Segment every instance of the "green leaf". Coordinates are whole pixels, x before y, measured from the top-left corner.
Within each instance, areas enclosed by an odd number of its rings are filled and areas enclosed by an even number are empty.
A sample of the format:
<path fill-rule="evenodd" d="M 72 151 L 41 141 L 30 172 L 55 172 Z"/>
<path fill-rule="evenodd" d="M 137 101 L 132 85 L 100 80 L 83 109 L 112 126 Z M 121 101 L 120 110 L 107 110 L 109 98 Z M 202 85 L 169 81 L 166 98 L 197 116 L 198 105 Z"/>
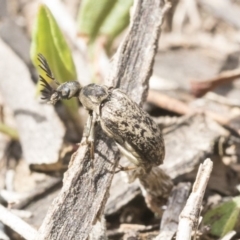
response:
<path fill-rule="evenodd" d="M 205 225 L 209 225 L 210 227 L 210 232 L 211 234 L 216 236 L 221 237 L 225 236 L 229 231 L 233 230 L 237 222 L 240 210 L 240 196 L 238 196 L 227 202 L 225 202 L 213 209 L 212 209 L 206 213 L 203 219 L 203 224 Z"/>
<path fill-rule="evenodd" d="M 19 136 L 17 130 L 8 126 L 5 124 L 0 122 L 0 132 L 7 135 L 12 139 L 15 140 L 19 140 Z"/>
<path fill-rule="evenodd" d="M 133 0 L 118 0 L 111 11 L 106 18 L 101 27 L 99 31 L 101 35 L 105 35 L 108 39 L 109 44 L 128 26 L 130 18 L 130 8 L 133 4 Z"/>
<path fill-rule="evenodd" d="M 77 78 L 76 72 L 72 57 L 71 52 L 62 33 L 49 9 L 45 5 L 41 5 L 38 12 L 36 21 L 34 27 L 32 38 L 31 51 L 31 58 L 35 66 L 38 67 L 39 63 L 37 60 L 37 56 L 40 52 L 47 60 L 49 65 L 55 76 L 58 81 L 62 83 L 66 81 L 72 80 L 76 80 Z"/>
<path fill-rule="evenodd" d="M 72 80 L 76 80 L 77 76 L 75 67 L 70 49 L 62 33 L 49 9 L 44 5 L 40 5 L 37 15 L 33 31 L 32 37 L 31 50 L 30 54 L 33 63 L 38 70 L 39 74 L 41 74 L 49 84 L 52 80 L 48 78 L 43 70 L 38 67 L 39 63 L 37 59 L 38 54 L 41 53 L 46 59 L 57 81 L 61 83 Z M 73 121 L 78 125 L 75 121 L 76 121 L 78 113 L 78 104 L 76 98 L 72 98 L 66 103 L 64 100 L 64 104 Z M 39 82 L 37 88 L 38 95 L 42 88 Z"/>
<path fill-rule="evenodd" d="M 83 0 L 81 3 L 80 9 L 79 11 L 77 23 L 78 23 L 78 27 L 80 35 L 85 36 L 91 40 L 92 40 L 96 37 L 103 22 L 117 1 L 118 0 L 103 0 L 99 1 L 91 0 Z"/>

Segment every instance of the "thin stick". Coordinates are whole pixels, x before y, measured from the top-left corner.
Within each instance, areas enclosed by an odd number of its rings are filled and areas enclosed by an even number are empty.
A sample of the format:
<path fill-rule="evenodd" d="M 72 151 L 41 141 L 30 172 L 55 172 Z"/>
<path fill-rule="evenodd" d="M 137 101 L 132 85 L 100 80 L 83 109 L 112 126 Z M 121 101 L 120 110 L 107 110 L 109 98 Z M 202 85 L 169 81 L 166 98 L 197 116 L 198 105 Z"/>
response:
<path fill-rule="evenodd" d="M 206 159 L 203 164 L 200 165 L 194 185 L 193 184 L 193 189 L 183 210 L 180 215 L 180 219 L 177 233 L 176 240 L 190 240 L 191 236 L 192 230 L 195 230 L 198 224 L 198 219 L 200 214 L 200 210 L 202 205 L 202 202 L 206 187 L 213 167 L 213 163 L 210 159 Z"/>
<path fill-rule="evenodd" d="M 35 239 L 35 238 L 37 235 L 37 231 L 25 222 L 23 220 L 12 213 L 4 207 L 1 204 L 0 207 L 0 221 L 12 229 L 19 234 L 25 239 L 30 240 Z"/>
<path fill-rule="evenodd" d="M 231 240 L 233 237 L 234 236 L 236 235 L 236 231 L 232 231 L 228 232 L 223 238 L 220 239 L 223 240 Z"/>
<path fill-rule="evenodd" d="M 204 80 L 205 81 L 192 81 L 191 84 L 191 92 L 195 95 L 193 96 L 199 97 L 203 96 L 203 95 L 212 90 L 218 86 L 227 83 L 229 83 L 240 77 L 240 68 L 237 68 L 237 69 L 225 71 L 221 73 L 213 78 Z"/>
<path fill-rule="evenodd" d="M 148 94 L 148 96 L 147 101 L 156 105 L 164 109 L 180 114 L 189 114 L 193 112 L 193 110 L 185 103 L 181 101 L 155 91 L 150 90 Z"/>
<path fill-rule="evenodd" d="M 219 123 L 223 125 L 227 124 L 229 120 L 229 118 L 225 116 L 223 116 L 217 113 L 199 108 L 190 107 L 189 105 L 179 100 L 165 95 L 155 91 L 150 90 L 148 96 L 147 101 L 156 105 L 162 108 L 182 115 L 196 113 L 196 112 L 200 112 L 205 113 L 205 114 Z"/>
<path fill-rule="evenodd" d="M 167 208 L 164 212 L 162 218 L 160 227 L 160 231 L 159 235 L 153 240 L 171 240 L 175 234 L 177 230 L 179 220 L 178 217 L 181 212 L 182 211 L 190 192 L 191 188 L 191 184 L 189 183 L 182 183 L 184 182 L 180 183 L 176 186 L 173 189 L 168 200 Z"/>

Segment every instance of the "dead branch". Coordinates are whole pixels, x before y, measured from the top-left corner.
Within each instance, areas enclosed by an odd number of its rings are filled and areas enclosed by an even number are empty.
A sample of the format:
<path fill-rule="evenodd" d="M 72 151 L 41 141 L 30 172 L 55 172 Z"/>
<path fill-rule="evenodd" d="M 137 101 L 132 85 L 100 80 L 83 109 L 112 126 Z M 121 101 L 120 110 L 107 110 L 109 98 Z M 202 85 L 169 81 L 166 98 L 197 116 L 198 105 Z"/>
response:
<path fill-rule="evenodd" d="M 207 159 L 200 165 L 195 182 L 193 186 L 192 192 L 189 197 L 185 207 L 180 215 L 180 219 L 177 233 L 176 240 L 190 240 L 191 238 L 192 230 L 196 230 L 196 229 L 198 225 L 198 221 L 202 204 L 202 202 L 204 195 L 213 166 L 213 162 L 209 159 Z"/>
<path fill-rule="evenodd" d="M 240 77 L 240 68 L 237 68 L 237 69 L 225 71 L 221 73 L 213 78 L 207 79 L 203 81 L 191 81 L 191 91 L 194 96 L 199 97 L 203 96 L 203 95 L 217 87 L 223 84 L 231 82 Z"/>
<path fill-rule="evenodd" d="M 147 101 L 156 105 L 164 109 L 180 114 L 188 114 L 192 112 L 192 109 L 185 103 L 181 102 L 181 101 L 168 96 L 155 91 L 150 90 L 148 94 L 148 96 Z"/>
<path fill-rule="evenodd" d="M 185 204 L 188 197 L 190 191 L 191 185 L 190 183 L 180 183 L 175 187 L 174 187 L 172 191 L 168 201 L 167 208 L 164 213 L 161 222 L 160 230 L 160 234 L 154 239 L 156 240 L 171 240 L 175 234 L 176 233 L 178 224 L 179 216 Z"/>
<path fill-rule="evenodd" d="M 111 139 L 107 138 L 100 128 L 98 130 L 96 140 L 94 167 L 94 173 L 90 172 L 91 161 L 87 145 L 81 145 L 76 154 L 72 158 L 69 168 L 65 175 L 63 187 L 59 195 L 51 206 L 41 227 L 37 239 L 87 239 L 92 228 L 101 215 L 108 196 L 108 192 L 114 172 L 114 170 L 119 158 L 116 147 Z M 133 99 L 139 103 L 145 98 L 148 80 L 152 72 L 153 60 L 156 53 L 163 13 L 163 1 L 157 0 L 140 0 L 135 2 L 134 12 L 130 29 L 124 41 L 118 50 L 118 54 L 115 58 L 113 70 L 108 81 L 111 85 L 123 88 Z"/>
<path fill-rule="evenodd" d="M 165 95 L 155 91 L 150 90 L 148 96 L 147 101 L 156 105 L 157 106 L 167 110 L 170 111 L 174 112 L 181 115 L 186 114 L 200 113 L 204 113 L 208 116 L 216 121 L 222 125 L 227 124 L 230 119 L 217 113 L 199 108 L 193 107 L 181 101 Z"/>
<path fill-rule="evenodd" d="M 0 206 L 0 221 L 12 229 L 24 238 L 24 239 L 29 240 L 34 240 L 37 235 L 37 231 L 21 219 L 15 215 L 11 213 L 11 212 L 1 205 Z"/>

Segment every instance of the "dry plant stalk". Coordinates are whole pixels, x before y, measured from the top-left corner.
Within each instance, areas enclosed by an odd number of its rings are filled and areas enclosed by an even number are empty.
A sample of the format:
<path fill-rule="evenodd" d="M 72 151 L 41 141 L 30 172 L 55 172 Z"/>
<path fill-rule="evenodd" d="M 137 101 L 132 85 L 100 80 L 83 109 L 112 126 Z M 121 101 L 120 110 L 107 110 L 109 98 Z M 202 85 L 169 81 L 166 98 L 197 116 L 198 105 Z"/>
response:
<path fill-rule="evenodd" d="M 230 70 L 222 72 L 220 74 L 213 78 L 204 80 L 205 81 L 191 81 L 191 92 L 192 92 L 194 96 L 199 97 L 203 96 L 203 95 L 212 90 L 218 86 L 224 84 L 229 83 L 235 80 L 240 77 L 240 68 L 238 68 L 236 69 Z"/>
<path fill-rule="evenodd" d="M 162 108 L 182 115 L 187 114 L 189 114 L 193 112 L 193 109 L 185 103 L 179 100 L 160 93 L 152 90 L 150 90 L 148 96 L 147 101 L 156 105 Z"/>
<path fill-rule="evenodd" d="M 212 111 L 205 110 L 200 108 L 196 108 L 189 105 L 179 100 L 172 97 L 170 97 L 158 92 L 150 90 L 149 93 L 148 98 L 148 102 L 152 103 L 159 107 L 160 107 L 169 111 L 173 111 L 174 112 L 182 115 L 187 114 L 199 113 L 203 113 L 205 114 L 216 121 L 220 124 L 224 125 L 227 124 L 230 119 L 228 117 L 224 116 L 221 115 Z"/>
<path fill-rule="evenodd" d="M 39 234 L 36 239 L 87 239 L 91 231 L 93 226 L 101 217 L 108 196 L 108 192 L 119 157 L 117 149 L 112 139 L 109 139 L 99 127 L 97 132 L 95 149 L 94 172 L 90 172 L 91 166 L 91 160 L 87 145 L 81 145 L 76 153 L 72 158 L 69 168 L 65 175 L 63 187 L 58 197 L 54 200 L 40 229 Z M 114 60 L 112 71 L 108 80 L 108 84 L 122 89 L 135 101 L 139 104 L 145 100 L 148 88 L 148 81 L 151 74 L 155 55 L 156 54 L 162 21 L 166 7 L 163 0 L 137 0 L 134 5 L 134 11 L 129 31 L 123 42 L 119 48 Z"/>
<path fill-rule="evenodd" d="M 27 240 L 31 240 L 35 239 L 36 235 L 37 235 L 37 231 L 28 224 L 25 222 L 23 220 L 12 213 L 7 209 L 1 205 L 0 206 L 0 221 L 4 224 L 8 226 L 20 235 L 25 239 Z"/>
<path fill-rule="evenodd" d="M 180 219 L 177 233 L 176 240 L 191 240 L 191 238 L 192 230 L 196 230 L 196 229 L 198 225 L 198 221 L 202 204 L 202 202 L 204 195 L 210 176 L 213 167 L 213 163 L 210 159 L 206 159 L 200 166 L 197 175 L 196 179 L 193 186 L 192 192 L 189 197 L 187 201 L 186 205 L 180 215 Z"/>
<path fill-rule="evenodd" d="M 182 182 L 178 184 L 178 185 L 174 187 L 168 200 L 167 208 L 164 212 L 161 220 L 160 231 L 159 235 L 153 240 L 172 240 L 172 239 L 175 234 L 177 230 L 179 218 L 179 216 L 181 212 L 182 211 L 188 197 L 191 189 L 191 184 L 189 183 L 184 183 Z"/>

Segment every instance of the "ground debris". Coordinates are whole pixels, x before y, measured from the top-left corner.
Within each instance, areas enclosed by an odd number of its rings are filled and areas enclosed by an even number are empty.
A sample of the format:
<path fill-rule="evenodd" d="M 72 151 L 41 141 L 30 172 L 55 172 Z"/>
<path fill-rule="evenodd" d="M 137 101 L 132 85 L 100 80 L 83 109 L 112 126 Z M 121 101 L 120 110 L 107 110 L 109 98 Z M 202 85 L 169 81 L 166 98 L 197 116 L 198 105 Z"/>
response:
<path fill-rule="evenodd" d="M 79 82 L 84 86 L 91 81 L 90 76 L 96 74 L 94 81 L 121 88 L 138 104 L 142 105 L 157 123 L 164 136 L 166 153 L 163 165 L 157 167 L 156 172 L 161 172 L 171 177 L 159 189 L 159 174 L 155 179 L 148 173 L 131 183 L 127 183 L 132 171 L 115 173 L 119 158 L 118 150 L 114 142 L 97 126 L 94 166 L 94 172 L 87 145 L 80 144 L 81 138 L 67 112 L 60 102 L 55 108 L 39 103 L 35 96 L 35 85 L 38 77 L 29 57 L 30 33 L 32 29 L 33 18 L 38 9 L 39 1 L 11 1 L 1 0 L 0 5 L 0 117 L 0 124 L 6 124 L 17 133 L 16 138 L 0 133 L 0 209 L 10 216 L 10 224 L 0 214 L 0 238 L 10 240 L 20 240 L 18 225 L 24 224 L 31 234 L 26 239 L 36 235 L 39 228 L 41 235 L 37 239 L 59 239 L 120 240 L 158 240 L 187 239 L 178 227 L 183 225 L 185 230 L 189 229 L 188 236 L 195 235 L 198 240 L 228 240 L 240 238 L 240 227 L 239 215 L 234 228 L 224 236 L 212 236 L 210 226 L 206 226 L 202 220 L 207 213 L 221 204 L 239 197 L 240 185 L 240 52 L 239 44 L 240 12 L 240 1 L 214 0 L 187 0 L 171 1 L 172 8 L 167 12 L 170 5 L 168 1 L 152 0 L 140 0 L 135 2 L 131 10 L 132 21 L 126 34 L 114 43 L 112 49 L 105 49 L 105 36 L 97 36 L 95 49 L 96 59 L 90 59 L 87 53 L 86 36 L 78 36 L 75 19 L 66 10 L 70 9 L 76 15 L 79 0 L 63 1 L 43 1 L 52 12 L 71 45 L 79 77 Z M 204 178 L 203 185 L 199 179 L 206 162 L 213 164 L 211 174 Z M 82 120 L 87 116 L 83 114 L 84 109 L 79 104 L 79 112 Z M 115 49 L 119 49 L 109 62 L 110 53 Z M 120 158 L 120 164 L 125 163 L 125 158 Z M 164 196 L 160 195 L 162 189 L 166 190 Z M 179 215 L 184 223 L 179 224 Z M 162 27 L 162 19 L 165 14 L 165 19 Z"/>

